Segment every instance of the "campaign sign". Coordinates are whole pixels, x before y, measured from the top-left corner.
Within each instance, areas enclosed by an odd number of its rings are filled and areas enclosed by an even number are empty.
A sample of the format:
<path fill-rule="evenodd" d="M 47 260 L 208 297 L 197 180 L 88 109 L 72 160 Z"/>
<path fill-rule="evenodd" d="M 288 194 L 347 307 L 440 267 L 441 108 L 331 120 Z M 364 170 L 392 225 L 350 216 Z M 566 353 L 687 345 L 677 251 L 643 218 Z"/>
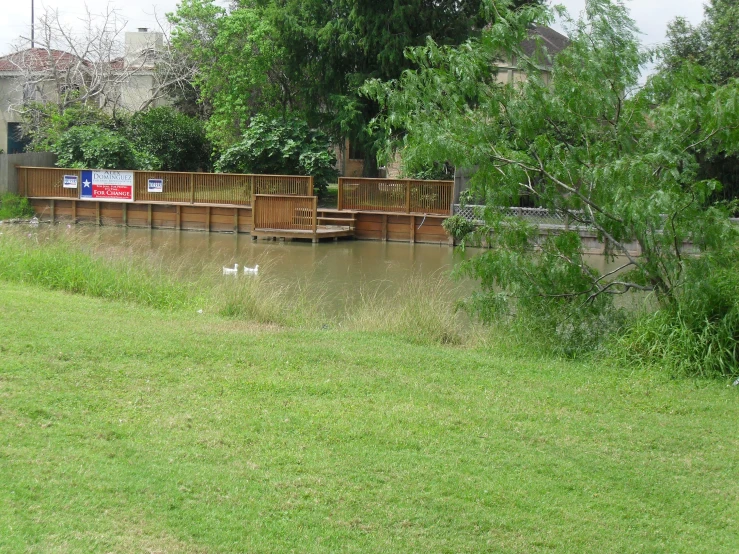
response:
<path fill-rule="evenodd" d="M 148 179 L 148 183 L 147 190 L 150 193 L 159 193 L 163 192 L 163 179 Z"/>
<path fill-rule="evenodd" d="M 75 175 L 64 175 L 63 180 L 63 188 L 78 189 L 78 177 Z"/>
<path fill-rule="evenodd" d="M 85 170 L 81 172 L 82 191 L 79 198 L 112 201 L 132 202 L 134 199 L 134 173 L 130 171 L 106 170 Z"/>

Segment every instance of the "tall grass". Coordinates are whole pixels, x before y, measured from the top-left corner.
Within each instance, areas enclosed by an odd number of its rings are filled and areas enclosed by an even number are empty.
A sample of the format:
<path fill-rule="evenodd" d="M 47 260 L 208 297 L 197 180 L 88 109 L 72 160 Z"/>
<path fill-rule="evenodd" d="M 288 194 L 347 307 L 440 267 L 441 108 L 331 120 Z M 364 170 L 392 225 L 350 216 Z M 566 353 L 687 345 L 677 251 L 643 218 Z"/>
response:
<path fill-rule="evenodd" d="M 457 309 L 457 298 L 450 286 L 449 280 L 439 275 L 428 277 L 413 273 L 400 287 L 396 288 L 389 284 L 365 285 L 358 290 L 356 296 L 347 299 L 342 325 L 352 330 L 389 332 L 400 335 L 413 342 L 424 343 L 428 342 L 455 345 L 469 343 L 475 334 L 472 331 L 473 325 L 462 311 Z"/>
<path fill-rule="evenodd" d="M 178 262 L 166 262 L 150 253 L 125 245 L 101 248 L 92 247 L 59 229 L 28 232 L 19 228 L 0 235 L 0 279 L 26 283 L 77 294 L 134 302 L 165 309 L 202 309 L 225 317 L 281 326 L 310 329 L 339 327 L 350 330 L 394 333 L 414 342 L 458 345 L 476 343 L 482 334 L 463 312 L 457 311 L 455 294 L 445 276 L 411 275 L 398 289 L 389 283 L 363 284 L 352 298 L 336 299 L 314 279 L 306 278 L 285 282 L 269 276 L 268 263 L 263 263 L 259 276 L 225 277 L 190 257 L 184 257 Z"/>
<path fill-rule="evenodd" d="M 641 314 L 635 317 L 628 331 L 618 341 L 616 351 L 618 356 L 633 364 L 646 365 L 656 365 L 680 376 L 722 377 L 739 375 L 739 250 L 731 250 L 719 256 L 706 255 L 689 261 L 686 266 L 683 284 L 676 292 L 673 302 L 654 312 Z"/>
<path fill-rule="evenodd" d="M 17 229 L 3 232 L 0 238 L 0 279 L 42 286 L 50 289 L 103 298 L 135 302 L 159 308 L 173 309 L 197 304 L 198 296 L 196 289 L 184 282 L 173 277 L 161 267 L 157 267 L 136 256 L 122 256 L 118 253 L 96 253 L 83 247 L 79 240 L 46 232 L 25 234 Z"/>
<path fill-rule="evenodd" d="M 260 323 L 309 328 L 325 325 L 329 317 L 324 309 L 325 294 L 309 286 L 308 281 L 300 280 L 290 283 L 285 283 L 271 277 L 265 276 L 266 271 L 262 270 L 262 275 L 235 278 L 227 277 L 212 284 L 210 298 L 210 308 L 223 316 L 247 320 Z"/>
<path fill-rule="evenodd" d="M 7 193 L 0 196 L 0 221 L 9 219 L 24 218 L 30 218 L 34 215 L 34 211 L 28 199 L 12 193 Z"/>

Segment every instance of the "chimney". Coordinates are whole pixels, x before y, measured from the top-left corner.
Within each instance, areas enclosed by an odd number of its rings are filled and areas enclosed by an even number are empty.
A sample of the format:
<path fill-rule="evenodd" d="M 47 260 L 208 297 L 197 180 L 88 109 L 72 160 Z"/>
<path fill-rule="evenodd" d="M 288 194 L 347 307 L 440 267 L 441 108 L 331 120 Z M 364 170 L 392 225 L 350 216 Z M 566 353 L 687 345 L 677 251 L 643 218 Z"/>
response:
<path fill-rule="evenodd" d="M 162 50 L 163 46 L 163 33 L 151 31 L 147 28 L 141 27 L 135 32 L 125 32 L 125 47 L 124 62 L 126 66 L 134 65 L 153 66 L 156 52 Z"/>

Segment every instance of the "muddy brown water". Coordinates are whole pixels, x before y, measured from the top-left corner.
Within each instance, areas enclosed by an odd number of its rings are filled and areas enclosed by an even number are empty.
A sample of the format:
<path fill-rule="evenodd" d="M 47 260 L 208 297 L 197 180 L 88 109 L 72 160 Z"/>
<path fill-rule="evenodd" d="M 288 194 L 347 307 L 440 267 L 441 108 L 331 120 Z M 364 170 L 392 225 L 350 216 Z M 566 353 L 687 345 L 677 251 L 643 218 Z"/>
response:
<path fill-rule="evenodd" d="M 462 298 L 475 289 L 475 282 L 468 279 L 456 279 L 452 277 L 453 271 L 467 258 L 479 253 L 480 249 L 468 249 L 463 253 L 446 245 L 415 244 L 399 242 L 344 240 L 317 243 L 253 240 L 249 235 L 107 227 L 73 227 L 63 230 L 96 248 L 119 250 L 123 256 L 126 251 L 151 252 L 182 271 L 205 272 L 215 275 L 221 274 L 223 266 L 232 267 L 237 262 L 241 268 L 259 266 L 259 275 L 268 276 L 281 282 L 290 283 L 300 280 L 307 286 L 319 289 L 331 298 L 347 298 L 363 290 L 392 292 L 412 277 L 440 279 L 448 283 L 455 296 Z M 619 260 L 612 261 L 603 256 L 587 256 L 588 263 L 601 270 L 618 267 Z"/>

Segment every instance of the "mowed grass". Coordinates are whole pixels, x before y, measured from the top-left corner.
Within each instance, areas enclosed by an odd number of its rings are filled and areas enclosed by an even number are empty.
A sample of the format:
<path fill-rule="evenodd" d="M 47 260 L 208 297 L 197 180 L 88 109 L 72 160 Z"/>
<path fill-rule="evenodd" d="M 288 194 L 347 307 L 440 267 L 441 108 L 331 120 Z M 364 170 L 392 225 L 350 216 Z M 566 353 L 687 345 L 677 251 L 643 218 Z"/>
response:
<path fill-rule="evenodd" d="M 244 322 L 188 310 L 168 311 L 0 281 L 0 552 L 619 552 L 739 552 L 739 432 L 739 390 L 717 381 L 669 380 L 656 373 L 633 373 L 617 368 L 526 357 L 496 350 L 420 345 L 379 333 L 333 330 L 293 330 Z"/>

